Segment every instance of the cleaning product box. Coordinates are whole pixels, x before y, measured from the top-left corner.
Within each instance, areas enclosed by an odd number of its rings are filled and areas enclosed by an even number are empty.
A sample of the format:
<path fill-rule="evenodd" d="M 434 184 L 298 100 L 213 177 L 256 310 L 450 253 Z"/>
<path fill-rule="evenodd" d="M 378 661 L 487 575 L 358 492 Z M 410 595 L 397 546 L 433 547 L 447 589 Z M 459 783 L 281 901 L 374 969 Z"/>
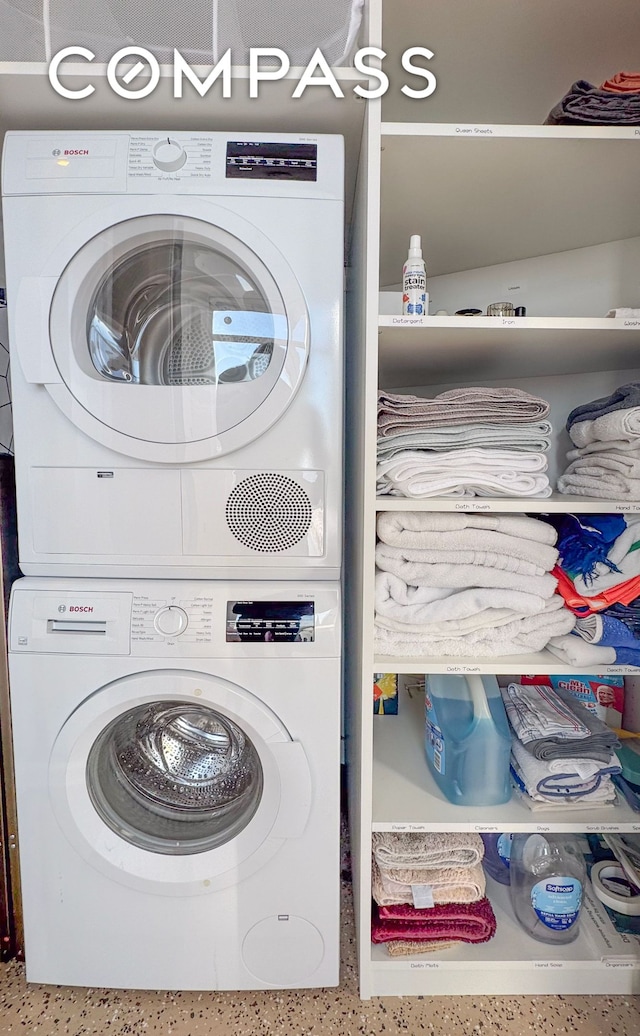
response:
<path fill-rule="evenodd" d="M 373 698 L 375 702 L 373 706 L 375 715 L 397 715 L 398 711 L 398 679 L 397 674 L 386 673 L 388 674 L 374 674 Z"/>
<path fill-rule="evenodd" d="M 525 685 L 541 685 L 564 690 L 570 693 L 586 707 L 592 711 L 608 726 L 615 729 L 621 728 L 624 702 L 624 678 L 620 676 L 578 675 L 527 675 L 520 678 L 520 682 Z"/>

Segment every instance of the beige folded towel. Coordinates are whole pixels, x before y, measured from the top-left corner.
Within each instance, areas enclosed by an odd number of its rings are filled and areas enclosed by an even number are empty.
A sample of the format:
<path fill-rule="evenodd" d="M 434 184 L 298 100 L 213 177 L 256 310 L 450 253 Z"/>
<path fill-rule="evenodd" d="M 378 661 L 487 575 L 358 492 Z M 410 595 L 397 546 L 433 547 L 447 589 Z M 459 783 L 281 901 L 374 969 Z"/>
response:
<path fill-rule="evenodd" d="M 481 862 L 484 855 L 484 844 L 479 834 L 464 832 L 412 832 L 408 833 L 383 831 L 372 833 L 372 846 L 375 860 L 382 869 L 396 868 L 405 868 L 421 870 L 455 866 L 470 867 Z"/>
<path fill-rule="evenodd" d="M 402 903 L 414 905 L 412 885 L 427 885 L 431 888 L 434 904 L 459 903 L 474 903 L 485 897 L 486 881 L 481 863 L 468 867 L 458 866 L 427 870 L 422 869 L 382 870 L 374 860 L 372 866 L 372 895 L 379 907 Z"/>

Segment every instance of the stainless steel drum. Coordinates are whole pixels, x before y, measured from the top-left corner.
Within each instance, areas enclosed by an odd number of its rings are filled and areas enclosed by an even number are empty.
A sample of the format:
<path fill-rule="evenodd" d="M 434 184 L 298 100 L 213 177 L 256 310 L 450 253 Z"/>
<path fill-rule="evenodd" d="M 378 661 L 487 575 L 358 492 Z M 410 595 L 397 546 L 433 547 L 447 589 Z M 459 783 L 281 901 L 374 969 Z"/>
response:
<path fill-rule="evenodd" d="M 94 806 L 104 821 L 128 842 L 151 851 L 172 854 L 185 854 L 205 851 L 223 844 L 235 836 L 249 823 L 257 808 L 262 794 L 263 772 L 256 748 L 239 726 L 209 706 L 175 701 L 146 704 L 129 710 L 106 727 L 95 741 L 88 758 L 86 776 L 89 793 Z"/>
<path fill-rule="evenodd" d="M 100 281 L 88 310 L 87 333 L 91 361 L 101 377 L 140 384 L 179 386 L 251 381 L 261 376 L 269 366 L 274 348 L 274 325 L 270 305 L 260 287 L 237 260 L 199 242 L 170 239 L 141 247 L 117 260 Z"/>

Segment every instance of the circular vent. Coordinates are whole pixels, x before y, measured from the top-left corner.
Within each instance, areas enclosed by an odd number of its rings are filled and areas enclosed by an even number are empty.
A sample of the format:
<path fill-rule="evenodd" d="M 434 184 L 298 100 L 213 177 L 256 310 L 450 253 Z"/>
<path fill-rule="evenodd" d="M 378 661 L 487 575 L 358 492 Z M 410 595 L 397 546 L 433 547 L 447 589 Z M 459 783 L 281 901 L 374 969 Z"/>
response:
<path fill-rule="evenodd" d="M 256 551 L 271 552 L 283 551 L 294 546 L 304 538 L 310 527 L 312 516 L 312 508 L 309 498 L 303 488 L 291 478 L 276 474 L 260 474 L 246 477 L 234 488 L 227 501 L 226 510 L 227 523 L 234 536 L 244 545 Z"/>

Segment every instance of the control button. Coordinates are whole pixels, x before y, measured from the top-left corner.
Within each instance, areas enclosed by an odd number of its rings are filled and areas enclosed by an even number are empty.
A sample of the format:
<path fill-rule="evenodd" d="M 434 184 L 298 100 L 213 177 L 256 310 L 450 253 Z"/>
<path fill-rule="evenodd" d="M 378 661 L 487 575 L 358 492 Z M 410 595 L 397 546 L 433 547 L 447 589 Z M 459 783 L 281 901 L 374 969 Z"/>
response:
<path fill-rule="evenodd" d="M 178 636 L 184 632 L 188 625 L 188 615 L 182 608 L 175 606 L 166 606 L 156 613 L 154 620 L 154 625 L 157 631 L 165 636 Z"/>
<path fill-rule="evenodd" d="M 168 137 L 156 142 L 152 151 L 152 158 L 156 167 L 162 171 L 169 172 L 175 172 L 181 169 L 187 161 L 187 155 L 182 146 L 176 141 Z"/>

